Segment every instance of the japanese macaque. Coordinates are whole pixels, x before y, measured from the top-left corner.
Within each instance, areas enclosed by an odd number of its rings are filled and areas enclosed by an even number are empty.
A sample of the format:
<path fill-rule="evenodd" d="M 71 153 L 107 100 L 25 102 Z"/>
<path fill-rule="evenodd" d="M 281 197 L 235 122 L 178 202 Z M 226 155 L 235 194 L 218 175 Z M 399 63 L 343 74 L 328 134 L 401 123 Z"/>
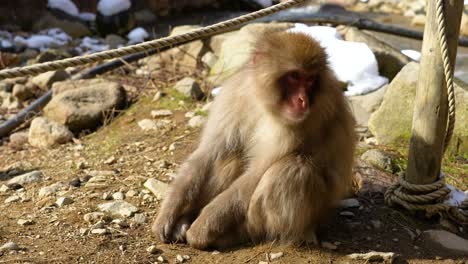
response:
<path fill-rule="evenodd" d="M 337 203 L 351 185 L 353 157 L 356 137 L 354 130 L 355 122 L 337 81 L 328 66 L 326 53 L 314 39 L 301 33 L 281 32 L 270 33 L 264 35 L 255 43 L 251 58 L 244 68 L 223 85 L 222 91 L 214 101 L 207 123 L 203 131 L 200 144 L 181 167 L 162 205 L 152 228 L 153 232 L 164 242 L 186 241 L 189 245 L 200 249 L 228 247 L 247 242 L 276 241 L 283 244 L 300 243 L 306 241 L 316 242 L 315 229 L 327 211 Z"/>

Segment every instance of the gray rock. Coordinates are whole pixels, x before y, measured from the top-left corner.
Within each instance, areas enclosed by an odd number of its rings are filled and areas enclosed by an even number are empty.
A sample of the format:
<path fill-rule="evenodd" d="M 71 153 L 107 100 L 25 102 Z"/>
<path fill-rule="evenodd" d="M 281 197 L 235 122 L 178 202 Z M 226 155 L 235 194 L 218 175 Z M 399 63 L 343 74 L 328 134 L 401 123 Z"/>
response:
<path fill-rule="evenodd" d="M 353 260 L 378 261 L 383 261 L 389 263 L 393 263 L 394 257 L 395 259 L 396 254 L 392 252 L 380 252 L 370 251 L 372 252 L 364 253 L 356 253 L 348 255 L 346 256 L 349 258 Z"/>
<path fill-rule="evenodd" d="M 120 46 L 120 45 L 124 45 L 128 42 L 125 39 L 118 35 L 112 34 L 108 34 L 110 35 L 107 35 L 104 41 L 105 44 L 110 45 L 108 46 L 112 49 L 114 49 Z"/>
<path fill-rule="evenodd" d="M 23 185 L 41 181 L 43 177 L 43 173 L 40 171 L 35 170 L 37 171 L 32 171 L 15 177 L 11 179 L 7 182 L 7 185 L 18 184 Z"/>
<path fill-rule="evenodd" d="M 129 217 L 131 216 L 138 211 L 138 208 L 131 204 L 127 202 L 123 201 L 113 201 L 111 202 L 110 202 L 98 205 L 99 210 L 105 212 L 115 215 L 119 215 L 125 217 Z"/>
<path fill-rule="evenodd" d="M 112 198 L 115 200 L 124 200 L 125 196 L 122 192 L 117 192 L 112 194 Z"/>
<path fill-rule="evenodd" d="M 184 69 L 192 70 L 197 67 L 198 63 L 203 55 L 208 49 L 208 48 L 201 39 L 196 41 L 193 41 L 189 43 L 178 47 L 169 51 L 169 52 L 179 64 L 180 67 Z M 188 25 L 181 26 L 177 26 L 171 31 L 170 36 L 173 36 L 185 33 L 196 29 L 200 29 L 200 26 Z"/>
<path fill-rule="evenodd" d="M 22 102 L 34 97 L 37 88 L 34 84 L 30 83 L 28 83 L 24 85 L 22 84 L 15 84 L 12 91 L 12 95 L 17 98 L 20 102 Z"/>
<path fill-rule="evenodd" d="M 149 247 L 145 250 L 149 253 L 152 254 L 157 254 L 161 252 L 155 245 L 153 245 Z"/>
<path fill-rule="evenodd" d="M 206 121 L 206 118 L 202 116 L 193 116 L 188 122 L 188 126 L 194 128 L 202 127 Z"/>
<path fill-rule="evenodd" d="M 388 86 L 383 87 L 370 93 L 364 95 L 347 97 L 350 102 L 353 113 L 356 119 L 358 124 L 363 127 L 368 127 L 368 121 L 372 113 L 376 111 L 380 106 L 383 100 L 387 87 Z"/>
<path fill-rule="evenodd" d="M 147 131 L 158 130 L 158 126 L 156 122 L 152 120 L 148 119 L 143 119 L 138 122 L 138 126 L 144 131 Z"/>
<path fill-rule="evenodd" d="M 284 253 L 282 252 L 278 252 L 276 253 L 270 253 L 269 256 L 271 261 L 277 260 L 278 259 L 284 256 Z"/>
<path fill-rule="evenodd" d="M 57 28 L 61 29 L 73 38 L 78 38 L 92 35 L 90 29 L 82 22 L 78 19 L 74 20 L 68 19 L 61 19 L 55 16 L 48 11 L 46 14 L 38 19 L 34 25 L 33 30 L 38 31 L 42 29 Z"/>
<path fill-rule="evenodd" d="M 405 65 L 412 61 L 411 59 L 392 46 L 378 39 L 370 34 L 360 30 L 354 27 L 342 27 L 338 29 L 343 36 L 346 41 L 358 42 L 362 42 L 367 44 L 374 54 L 377 60 L 378 64 L 378 68 L 381 75 L 386 77 L 391 81 Z"/>
<path fill-rule="evenodd" d="M 397 172 L 398 168 L 398 167 L 395 161 L 395 157 L 381 150 L 377 149 L 370 149 L 361 155 L 361 159 L 367 162 L 380 169 L 393 173 Z"/>
<path fill-rule="evenodd" d="M 62 207 L 73 203 L 74 201 L 74 200 L 68 197 L 60 197 L 56 200 L 55 204 L 59 207 Z"/>
<path fill-rule="evenodd" d="M 72 90 L 83 87 L 98 86 L 108 83 L 108 81 L 104 79 L 98 78 L 94 78 L 96 79 L 91 79 L 71 80 L 67 80 L 55 82 L 52 86 L 53 96 L 56 96 L 61 93 L 70 90 Z"/>
<path fill-rule="evenodd" d="M 340 201 L 340 206 L 344 208 L 358 207 L 360 206 L 360 202 L 356 199 L 352 198 L 348 199 L 345 199 Z"/>
<path fill-rule="evenodd" d="M 186 77 L 176 83 L 174 88 L 181 93 L 186 96 L 191 97 L 196 100 L 201 100 L 204 96 L 204 94 L 196 80 L 193 79 L 189 77 Z"/>
<path fill-rule="evenodd" d="M 57 192 L 62 189 L 66 185 L 62 182 L 60 182 L 44 187 L 43 187 L 39 190 L 38 195 L 41 198 L 46 197 L 56 193 Z"/>
<path fill-rule="evenodd" d="M 371 115 L 369 122 L 369 128 L 372 133 L 380 144 L 390 145 L 393 144 L 408 144 L 410 139 L 417 82 L 419 74 L 419 64 L 412 62 L 405 66 L 389 85 L 385 94 L 382 104 L 378 110 Z M 455 126 L 454 134 L 448 150 L 453 154 L 464 154 L 468 153 L 468 126 L 466 126 L 468 118 L 468 109 L 465 104 L 468 100 L 468 85 L 461 82 L 455 82 L 456 113 L 457 119 Z"/>
<path fill-rule="evenodd" d="M 43 73 L 36 76 L 31 79 L 31 82 L 38 87 L 44 90 L 48 90 L 52 85 L 54 82 L 61 81 L 68 79 L 71 76 L 64 70 L 58 70 L 56 71 L 52 71 Z"/>
<path fill-rule="evenodd" d="M 4 203 L 6 204 L 13 203 L 21 201 L 21 197 L 17 195 L 13 195 L 5 199 Z"/>
<path fill-rule="evenodd" d="M 137 224 L 142 224 L 146 223 L 146 216 L 144 214 L 138 213 L 139 214 L 135 214 L 134 217 L 134 222 L 139 223 Z"/>
<path fill-rule="evenodd" d="M 454 234 L 444 230 L 428 230 L 423 232 L 422 237 L 439 245 L 443 248 L 447 250 L 451 250 L 466 254 L 468 254 L 468 240 L 462 238 Z"/>
<path fill-rule="evenodd" d="M 103 228 L 96 228 L 91 230 L 91 234 L 102 235 L 104 235 L 108 233 L 109 231 L 107 229 Z"/>
<path fill-rule="evenodd" d="M 6 185 L 2 184 L 0 187 L 0 193 L 5 193 L 11 189 Z"/>
<path fill-rule="evenodd" d="M 44 148 L 52 148 L 58 145 L 67 143 L 73 139 L 73 135 L 69 129 L 65 126 L 56 122 L 48 120 L 42 117 L 37 117 L 32 121 L 29 132 L 28 140 L 31 145 L 35 147 Z"/>
<path fill-rule="evenodd" d="M 216 63 L 217 59 L 216 55 L 212 52 L 207 52 L 202 58 L 201 60 L 207 67 L 212 68 Z"/>
<path fill-rule="evenodd" d="M 87 129 L 94 129 L 104 122 L 104 117 L 110 117 L 113 111 L 122 109 L 126 104 L 126 93 L 123 87 L 117 83 L 109 81 L 96 83 L 96 82 L 83 83 L 79 88 L 65 91 L 53 97 L 44 110 L 44 115 L 48 118 L 66 126 L 73 132 L 78 132 Z"/>
<path fill-rule="evenodd" d="M 83 218 L 87 223 L 93 224 L 99 221 L 104 217 L 104 213 L 100 212 L 92 212 L 84 215 Z"/>
<path fill-rule="evenodd" d="M 156 179 L 152 178 L 150 178 L 144 183 L 144 187 L 148 189 L 157 199 L 161 200 L 165 198 L 167 192 L 168 186 L 168 184 L 160 181 Z"/>
<path fill-rule="evenodd" d="M 29 133 L 28 131 L 21 131 L 19 132 L 18 132 L 11 134 L 9 138 L 10 142 L 10 145 L 14 147 L 19 148 L 23 146 L 28 143 L 28 139 Z"/>
<path fill-rule="evenodd" d="M 15 251 L 21 250 L 20 249 L 20 248 L 16 243 L 12 242 L 8 242 L 6 243 L 1 246 L 0 247 L 0 252 Z"/>

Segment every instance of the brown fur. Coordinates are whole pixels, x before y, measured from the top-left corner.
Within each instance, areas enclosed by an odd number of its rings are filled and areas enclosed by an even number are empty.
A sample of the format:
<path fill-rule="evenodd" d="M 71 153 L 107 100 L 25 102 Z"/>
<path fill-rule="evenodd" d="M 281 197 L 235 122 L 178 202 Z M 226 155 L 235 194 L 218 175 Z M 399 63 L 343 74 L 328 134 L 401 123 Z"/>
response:
<path fill-rule="evenodd" d="M 316 41 L 302 34 L 281 32 L 265 35 L 256 43 L 251 62 L 225 84 L 221 93 L 215 100 L 197 149 L 182 166 L 167 196 L 153 225 L 153 230 L 163 242 L 186 240 L 194 248 L 224 247 L 247 241 L 277 240 L 283 243 L 294 243 L 306 240 L 308 232 L 313 234 L 318 223 L 329 208 L 335 205 L 350 185 L 355 142 L 354 121 L 338 83 L 326 64 L 326 54 Z M 282 99 L 280 79 L 286 72 L 298 69 L 318 75 L 308 116 L 302 121 L 297 123 L 288 121 L 282 114 L 279 105 Z"/>

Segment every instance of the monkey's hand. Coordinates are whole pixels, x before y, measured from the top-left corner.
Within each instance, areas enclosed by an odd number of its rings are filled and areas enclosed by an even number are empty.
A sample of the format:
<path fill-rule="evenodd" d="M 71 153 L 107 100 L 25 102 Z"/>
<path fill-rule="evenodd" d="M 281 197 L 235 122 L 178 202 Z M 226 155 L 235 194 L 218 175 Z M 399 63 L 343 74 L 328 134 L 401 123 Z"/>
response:
<path fill-rule="evenodd" d="M 153 233 L 159 238 L 161 242 L 167 243 L 171 242 L 172 238 L 172 233 L 174 228 L 175 222 L 172 215 L 170 215 L 162 210 L 161 211 L 156 219 L 153 223 L 152 228 Z"/>

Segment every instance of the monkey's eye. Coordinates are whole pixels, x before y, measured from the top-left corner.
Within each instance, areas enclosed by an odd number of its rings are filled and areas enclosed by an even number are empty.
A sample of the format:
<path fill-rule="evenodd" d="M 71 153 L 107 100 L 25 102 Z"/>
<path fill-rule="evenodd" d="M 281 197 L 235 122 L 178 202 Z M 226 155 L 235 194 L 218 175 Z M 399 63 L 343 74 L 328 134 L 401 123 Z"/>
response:
<path fill-rule="evenodd" d="M 296 83 L 294 82 L 299 82 L 301 78 L 300 73 L 296 71 L 291 71 L 293 72 L 289 72 L 287 76 L 289 82 Z"/>

